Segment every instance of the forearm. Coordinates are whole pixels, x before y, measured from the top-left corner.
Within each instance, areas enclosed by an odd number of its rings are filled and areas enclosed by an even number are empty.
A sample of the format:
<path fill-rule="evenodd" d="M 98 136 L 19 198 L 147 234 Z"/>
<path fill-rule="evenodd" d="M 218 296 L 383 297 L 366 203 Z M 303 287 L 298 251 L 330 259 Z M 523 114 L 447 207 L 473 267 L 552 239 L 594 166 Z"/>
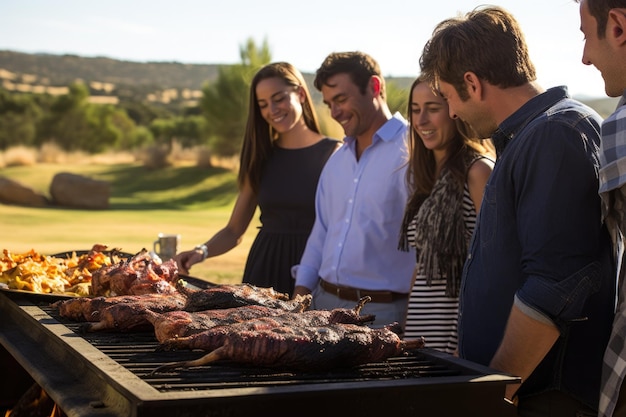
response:
<path fill-rule="evenodd" d="M 558 328 L 552 324 L 541 322 L 523 313 L 517 306 L 513 305 L 507 324 L 503 339 L 490 364 L 493 368 L 522 378 L 522 383 L 528 378 L 556 342 L 560 334 Z M 508 385 L 506 391 L 506 398 L 511 399 L 520 385 Z"/>
<path fill-rule="evenodd" d="M 241 243 L 242 235 L 233 231 L 228 228 L 224 228 L 218 232 L 210 239 L 205 243 L 207 247 L 207 258 L 218 256 L 226 253 Z"/>
<path fill-rule="evenodd" d="M 196 264 L 201 262 L 210 257 L 214 257 L 227 252 L 239 243 L 241 239 L 226 228 L 224 228 L 210 239 L 210 240 L 205 243 L 206 247 L 206 252 L 198 246 L 194 249 L 179 253 L 175 257 L 180 273 L 184 274 L 188 274 L 191 267 Z"/>

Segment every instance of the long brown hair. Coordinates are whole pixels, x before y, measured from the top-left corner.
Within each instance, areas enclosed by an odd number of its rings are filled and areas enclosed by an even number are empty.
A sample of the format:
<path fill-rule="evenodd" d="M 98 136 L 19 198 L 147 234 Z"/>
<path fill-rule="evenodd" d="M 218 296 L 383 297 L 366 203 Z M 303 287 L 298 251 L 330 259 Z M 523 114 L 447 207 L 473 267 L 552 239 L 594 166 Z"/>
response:
<path fill-rule="evenodd" d="M 409 157 L 407 173 L 407 182 L 413 191 L 406 209 L 413 215 L 416 213 L 424 199 L 429 196 L 437 179 L 437 168 L 433 151 L 426 148 L 423 142 L 415 130 L 411 117 L 411 99 L 408 100 L 407 117 L 409 121 Z M 456 118 L 456 134 L 449 145 L 446 158 L 441 170 L 450 170 L 454 178 L 463 189 L 467 173 L 467 155 L 485 155 L 493 157 L 494 153 L 490 140 L 481 140 L 467 124 Z M 413 82 L 409 91 L 409 97 L 411 97 L 416 86 L 423 82 L 430 83 L 424 74 Z"/>
<path fill-rule="evenodd" d="M 320 133 L 320 127 L 309 91 L 303 76 L 292 64 L 285 62 L 275 62 L 262 67 L 253 77 L 250 88 L 248 115 L 244 139 L 240 156 L 240 168 L 238 176 L 238 184 L 240 189 L 247 180 L 255 193 L 258 192 L 261 174 L 264 166 L 271 153 L 276 133 L 262 116 L 258 103 L 256 93 L 256 87 L 263 80 L 270 78 L 280 78 L 289 86 L 303 89 L 305 93 L 305 99 L 303 105 L 303 116 L 306 126 L 315 133 Z"/>

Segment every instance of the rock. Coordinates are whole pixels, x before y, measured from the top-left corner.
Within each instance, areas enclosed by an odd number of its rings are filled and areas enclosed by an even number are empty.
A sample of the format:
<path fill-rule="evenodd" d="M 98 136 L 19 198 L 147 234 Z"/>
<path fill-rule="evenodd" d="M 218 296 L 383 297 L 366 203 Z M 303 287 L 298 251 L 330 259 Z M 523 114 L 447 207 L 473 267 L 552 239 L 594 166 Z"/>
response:
<path fill-rule="evenodd" d="M 54 204 L 65 207 L 87 209 L 104 209 L 109 208 L 110 186 L 107 182 L 92 179 L 78 175 L 69 173 L 60 173 L 55 175 L 50 186 L 50 194 Z"/>
<path fill-rule="evenodd" d="M 0 203 L 36 207 L 44 207 L 49 205 L 49 200 L 43 195 L 17 182 L 5 177 L 0 177 Z"/>

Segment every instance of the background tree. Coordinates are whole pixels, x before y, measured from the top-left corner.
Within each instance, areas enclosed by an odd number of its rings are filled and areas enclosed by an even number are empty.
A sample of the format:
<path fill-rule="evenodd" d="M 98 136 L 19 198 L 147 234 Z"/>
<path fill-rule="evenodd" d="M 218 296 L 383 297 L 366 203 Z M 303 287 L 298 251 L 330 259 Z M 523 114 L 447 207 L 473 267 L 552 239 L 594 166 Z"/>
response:
<path fill-rule="evenodd" d="M 52 103 L 48 112 L 39 127 L 37 137 L 37 146 L 49 142 L 55 143 L 63 149 L 70 151 L 80 150 L 92 153 L 98 153 L 106 150 L 118 148 L 120 144 L 128 143 L 133 135 L 135 124 L 128 116 L 125 111 L 112 105 L 92 104 L 88 103 L 89 91 L 83 83 L 74 83 L 69 88 L 69 94 L 56 97 Z"/>
<path fill-rule="evenodd" d="M 407 116 L 406 112 L 407 112 L 408 101 L 409 99 L 407 90 L 400 87 L 398 85 L 395 81 L 386 82 L 387 101 L 389 108 L 392 113 L 399 112 L 406 118 Z"/>
<path fill-rule="evenodd" d="M 271 61 L 271 53 L 266 39 L 259 48 L 253 39 L 249 39 L 246 44 L 240 48 L 241 63 L 227 66 L 219 67 L 217 79 L 203 88 L 203 95 L 200 105 L 211 131 L 210 148 L 216 155 L 225 156 L 231 156 L 239 153 L 244 135 L 249 95 L 249 88 L 252 78 L 258 69 Z"/>
<path fill-rule="evenodd" d="M 88 88 L 83 83 L 74 83 L 69 86 L 69 93 L 66 95 L 56 96 L 40 126 L 37 139 L 38 145 L 49 142 L 53 142 L 60 146 L 63 150 L 80 150 L 80 138 L 88 135 L 89 128 L 85 118 L 84 110 L 89 94 Z"/>
<path fill-rule="evenodd" d="M 31 146 L 34 144 L 37 132 L 36 127 L 42 117 L 42 110 L 32 97 L 24 94 L 10 94 L 4 90 L 0 90 L 0 149 L 4 150 L 9 147 L 18 145 Z"/>
<path fill-rule="evenodd" d="M 154 138 L 154 143 L 159 144 L 166 145 L 168 149 L 171 149 L 174 141 L 178 142 L 182 147 L 192 147 L 208 143 L 207 120 L 202 116 L 185 116 L 166 119 L 156 119 L 150 125 L 150 130 Z"/>

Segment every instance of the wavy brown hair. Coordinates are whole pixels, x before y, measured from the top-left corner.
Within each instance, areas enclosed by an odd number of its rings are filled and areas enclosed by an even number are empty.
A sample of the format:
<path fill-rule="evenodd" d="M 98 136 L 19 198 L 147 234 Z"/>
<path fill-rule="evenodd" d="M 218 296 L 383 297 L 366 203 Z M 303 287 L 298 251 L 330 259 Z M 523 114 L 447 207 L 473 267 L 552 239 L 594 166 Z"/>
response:
<path fill-rule="evenodd" d="M 246 180 L 248 180 L 254 192 L 258 192 L 262 170 L 272 151 L 276 134 L 261 114 L 256 93 L 256 88 L 261 81 L 270 78 L 281 78 L 287 86 L 303 89 L 306 97 L 303 106 L 303 116 L 306 126 L 314 132 L 320 133 L 320 127 L 311 96 L 303 76 L 292 64 L 285 62 L 275 62 L 262 67 L 253 77 L 250 88 L 248 114 L 244 138 L 240 158 L 240 168 L 238 176 L 238 184 L 241 189 Z"/>
<path fill-rule="evenodd" d="M 518 22 L 510 13 L 499 7 L 478 7 L 464 16 L 447 19 L 437 25 L 430 40 L 426 44 L 420 58 L 421 73 L 433 80 L 436 87 L 440 81 L 452 84 L 462 100 L 466 100 L 468 96 L 463 77 L 466 72 L 473 72 L 479 78 L 501 88 L 515 87 L 536 80 L 536 70 L 530 58 L 526 42 Z"/>

